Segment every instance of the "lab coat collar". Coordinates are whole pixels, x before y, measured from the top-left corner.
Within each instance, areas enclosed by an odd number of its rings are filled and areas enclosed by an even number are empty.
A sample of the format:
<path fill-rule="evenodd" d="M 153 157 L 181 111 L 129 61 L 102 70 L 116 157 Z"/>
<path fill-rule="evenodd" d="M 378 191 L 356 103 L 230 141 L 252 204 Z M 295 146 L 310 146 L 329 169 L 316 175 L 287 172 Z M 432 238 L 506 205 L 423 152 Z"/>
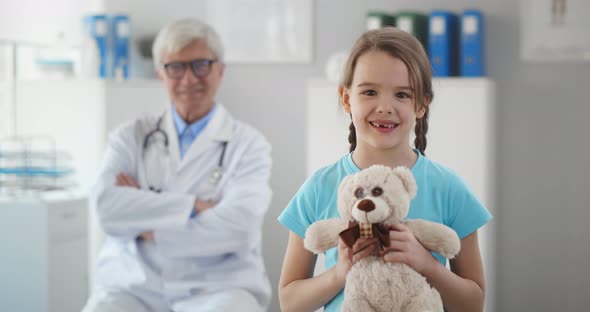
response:
<path fill-rule="evenodd" d="M 169 151 L 172 156 L 172 160 L 175 164 L 175 166 L 179 172 L 186 164 L 190 164 L 193 159 L 215 145 L 217 145 L 221 142 L 230 140 L 234 123 L 233 118 L 221 103 L 217 103 L 218 107 L 208 124 L 197 137 L 193 142 L 181 161 L 179 144 L 172 112 L 173 106 L 169 107 L 166 113 L 165 124 L 164 128 L 169 138 Z"/>
<path fill-rule="evenodd" d="M 206 126 L 216 112 L 218 105 L 215 103 L 211 110 L 205 116 L 194 122 L 190 124 L 187 124 L 178 113 L 175 108 L 170 108 L 173 115 L 174 124 L 175 124 L 176 133 L 180 138 L 184 132 L 188 131 L 193 138 L 198 136 L 200 133 Z"/>
<path fill-rule="evenodd" d="M 217 110 L 201 134 L 207 133 L 207 135 L 211 135 L 211 138 L 216 141 L 229 141 L 231 137 L 234 126 L 234 119 L 225 108 L 224 106 L 217 102 L 218 107 Z"/>

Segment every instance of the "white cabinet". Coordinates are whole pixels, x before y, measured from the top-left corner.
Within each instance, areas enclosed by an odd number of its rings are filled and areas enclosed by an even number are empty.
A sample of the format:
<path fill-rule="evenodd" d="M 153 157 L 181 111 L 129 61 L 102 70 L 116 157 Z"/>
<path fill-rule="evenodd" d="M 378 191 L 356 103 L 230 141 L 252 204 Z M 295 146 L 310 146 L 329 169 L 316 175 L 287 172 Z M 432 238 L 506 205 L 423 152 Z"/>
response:
<path fill-rule="evenodd" d="M 81 195 L 59 192 L 51 195 L 42 193 L 37 199 L 29 198 L 0 198 L 0 311 L 71 312 L 80 311 L 85 303 L 88 293 L 88 267 L 87 256 L 88 252 L 87 217 L 87 199 Z"/>
<path fill-rule="evenodd" d="M 485 78 L 445 78 L 433 80 L 434 100 L 431 105 L 426 155 L 430 158 L 454 170 L 462 177 L 491 212 L 495 215 L 495 132 L 495 123 L 494 82 Z M 307 169 L 309 175 L 321 167 L 332 163 L 348 152 L 349 145 L 347 140 L 350 118 L 339 106 L 337 90 L 337 83 L 321 80 L 311 80 L 307 86 L 307 125 L 306 129 L 307 153 Z M 493 220 L 479 232 L 480 247 L 486 273 L 486 311 L 494 312 L 495 290 L 495 228 Z"/>

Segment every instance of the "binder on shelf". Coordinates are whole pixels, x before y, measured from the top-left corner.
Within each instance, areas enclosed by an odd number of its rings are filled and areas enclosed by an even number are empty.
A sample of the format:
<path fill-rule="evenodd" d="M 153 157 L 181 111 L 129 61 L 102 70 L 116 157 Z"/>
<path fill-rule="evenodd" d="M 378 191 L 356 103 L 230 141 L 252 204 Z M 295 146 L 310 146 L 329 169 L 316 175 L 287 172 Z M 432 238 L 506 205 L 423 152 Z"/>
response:
<path fill-rule="evenodd" d="M 396 27 L 413 35 L 421 42 L 426 51 L 428 50 L 428 18 L 426 15 L 415 12 L 409 11 L 399 11 L 396 17 Z"/>
<path fill-rule="evenodd" d="M 108 21 L 106 15 L 89 15 L 84 18 L 85 30 L 86 31 L 85 35 L 95 39 L 98 57 L 98 74 L 100 78 L 104 79 L 109 77 L 109 52 L 109 40 Z"/>
<path fill-rule="evenodd" d="M 388 26 L 395 26 L 396 17 L 387 13 L 383 12 L 376 11 L 368 12 L 366 23 L 367 30 L 371 30 L 378 29 Z"/>
<path fill-rule="evenodd" d="M 429 17 L 429 38 L 428 43 L 430 60 L 433 70 L 433 76 L 438 77 L 443 77 L 456 76 L 459 74 L 458 33 L 458 16 L 448 11 L 432 11 Z"/>
<path fill-rule="evenodd" d="M 461 41 L 460 45 L 461 73 L 462 76 L 471 77 L 480 77 L 485 75 L 484 60 L 484 24 L 482 11 L 476 10 L 467 10 L 463 12 L 461 20 Z"/>
<path fill-rule="evenodd" d="M 111 24 L 112 48 L 112 76 L 117 79 L 129 79 L 130 55 L 130 23 L 127 15 L 116 15 L 111 17 Z"/>

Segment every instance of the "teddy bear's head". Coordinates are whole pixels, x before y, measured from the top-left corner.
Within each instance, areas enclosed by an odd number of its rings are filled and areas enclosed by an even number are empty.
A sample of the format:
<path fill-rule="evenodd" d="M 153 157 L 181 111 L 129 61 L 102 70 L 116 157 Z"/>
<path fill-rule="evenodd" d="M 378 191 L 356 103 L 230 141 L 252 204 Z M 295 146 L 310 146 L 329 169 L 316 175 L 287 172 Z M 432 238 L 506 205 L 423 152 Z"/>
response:
<path fill-rule="evenodd" d="M 411 199 L 416 195 L 417 187 L 414 177 L 409 169 L 401 166 L 394 169 L 381 165 L 374 165 L 355 174 L 346 177 L 342 180 L 338 192 L 338 207 L 340 215 L 347 220 L 362 223 L 396 224 L 405 219 L 408 213 Z"/>

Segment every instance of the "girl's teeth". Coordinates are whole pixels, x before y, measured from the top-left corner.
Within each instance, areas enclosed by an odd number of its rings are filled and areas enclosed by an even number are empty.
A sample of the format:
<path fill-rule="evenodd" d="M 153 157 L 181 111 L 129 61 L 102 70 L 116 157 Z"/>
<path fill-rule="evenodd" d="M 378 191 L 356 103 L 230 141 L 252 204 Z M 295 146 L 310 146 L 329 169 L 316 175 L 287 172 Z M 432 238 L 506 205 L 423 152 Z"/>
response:
<path fill-rule="evenodd" d="M 373 126 L 381 128 L 393 128 L 396 126 L 393 124 L 383 124 L 375 123 L 371 123 Z"/>

